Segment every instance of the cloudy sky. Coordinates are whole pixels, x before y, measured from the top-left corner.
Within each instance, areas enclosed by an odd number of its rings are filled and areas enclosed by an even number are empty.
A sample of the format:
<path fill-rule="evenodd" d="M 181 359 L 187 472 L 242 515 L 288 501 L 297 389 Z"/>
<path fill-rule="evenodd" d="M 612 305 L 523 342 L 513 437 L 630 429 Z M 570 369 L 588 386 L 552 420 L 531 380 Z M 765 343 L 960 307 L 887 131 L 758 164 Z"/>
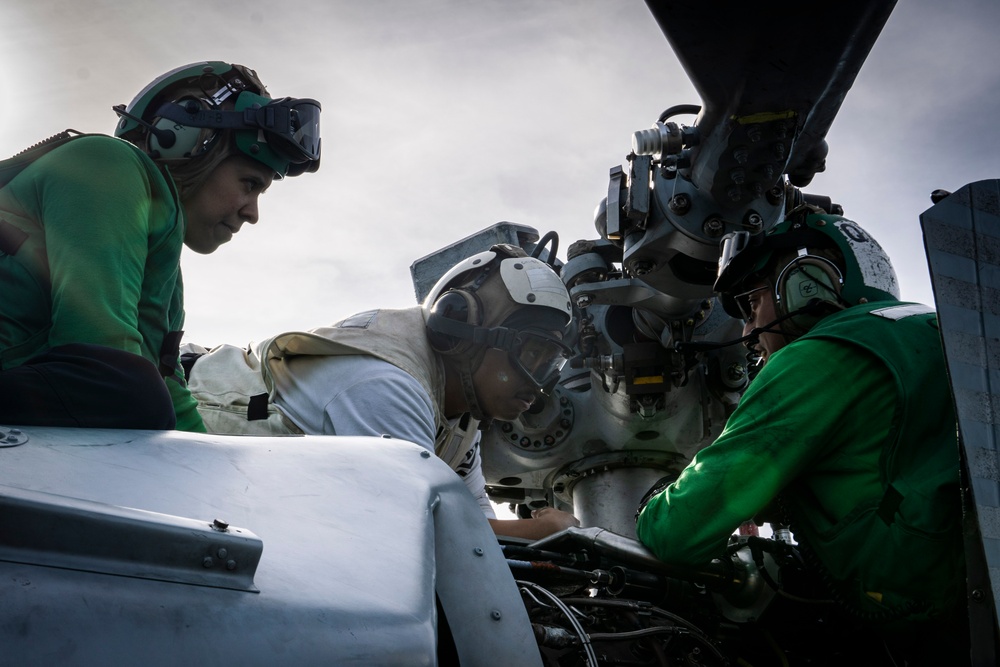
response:
<path fill-rule="evenodd" d="M 257 0 L 130 0 L 0 0 L 0 156 L 6 156 L 65 128 L 108 133 L 117 121 L 110 106 L 127 102 L 155 76 L 197 60 L 224 60 L 254 67 L 274 96 L 314 97 L 323 103 L 324 162 L 320 172 L 278 183 L 261 199 L 261 221 L 211 256 L 184 254 L 189 341 L 210 345 L 225 342 L 244 344 L 280 331 L 318 326 L 371 306 L 402 307 L 415 302 L 408 269 L 413 260 L 502 219 L 559 233 L 563 250 L 574 240 L 596 238 L 592 211 L 607 191 L 608 170 L 624 161 L 634 131 L 649 127 L 666 106 L 700 102 L 644 3 L 637 0 L 301 0 L 292 4 Z M 827 172 L 817 176 L 807 191 L 830 196 L 881 241 L 896 263 L 905 299 L 933 301 L 917 218 L 930 205 L 929 192 L 1000 175 L 1000 39 L 1000 4 L 994 0 L 900 0 L 832 126 Z"/>

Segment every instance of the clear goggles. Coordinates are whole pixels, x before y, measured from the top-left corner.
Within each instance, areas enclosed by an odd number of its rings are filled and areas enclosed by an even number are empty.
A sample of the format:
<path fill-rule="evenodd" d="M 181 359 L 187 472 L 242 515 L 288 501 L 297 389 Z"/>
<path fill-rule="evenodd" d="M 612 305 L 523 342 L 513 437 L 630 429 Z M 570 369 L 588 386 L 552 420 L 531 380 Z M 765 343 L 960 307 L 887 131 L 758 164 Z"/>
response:
<path fill-rule="evenodd" d="M 726 313 L 732 317 L 748 320 L 751 312 L 750 305 L 752 295 L 761 290 L 754 289 L 738 294 L 732 294 L 748 276 L 768 255 L 760 253 L 760 237 L 752 237 L 746 230 L 728 234 L 721 239 L 718 275 L 714 288 Z"/>
<path fill-rule="evenodd" d="M 753 305 L 755 301 L 754 297 L 758 294 L 757 300 L 764 295 L 761 293 L 771 288 L 769 285 L 763 285 L 730 297 L 733 303 L 739 311 L 741 317 L 745 322 L 751 320 L 753 315 Z"/>
<path fill-rule="evenodd" d="M 318 101 L 309 99 L 286 98 L 271 101 L 262 107 L 244 109 L 241 113 L 248 128 L 260 128 L 266 133 L 268 145 L 277 153 L 294 164 L 320 160 L 320 119 L 321 107 Z"/>
<path fill-rule="evenodd" d="M 548 333 L 520 329 L 516 334 L 507 351 L 512 365 L 524 373 L 540 388 L 545 388 L 557 379 L 566 362 L 572 355 L 570 348 Z"/>

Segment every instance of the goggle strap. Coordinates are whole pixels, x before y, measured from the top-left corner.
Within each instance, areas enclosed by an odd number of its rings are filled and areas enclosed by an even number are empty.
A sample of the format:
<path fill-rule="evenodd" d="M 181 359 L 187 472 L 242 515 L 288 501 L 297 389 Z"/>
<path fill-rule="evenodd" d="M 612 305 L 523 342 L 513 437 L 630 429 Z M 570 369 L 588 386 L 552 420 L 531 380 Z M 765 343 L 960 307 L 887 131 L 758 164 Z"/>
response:
<path fill-rule="evenodd" d="M 475 327 L 473 331 L 471 340 L 477 344 L 483 344 L 489 347 L 507 351 L 510 350 L 518 333 L 516 330 L 503 327 L 485 328 L 487 327 Z"/>
<path fill-rule="evenodd" d="M 157 111 L 155 115 L 187 126 L 194 127 L 216 129 L 267 129 L 259 123 L 254 109 L 248 109 L 239 112 L 235 111 L 209 110 L 200 109 L 192 113 L 186 110 L 184 106 L 173 103 L 164 103 Z"/>
<path fill-rule="evenodd" d="M 278 100 L 262 107 L 244 109 L 243 111 L 213 110 L 200 109 L 190 113 L 184 106 L 172 102 L 161 105 L 155 115 L 187 126 L 214 129 L 261 129 L 269 131 L 291 129 L 290 117 L 293 106 L 285 103 L 289 98 Z M 317 105 L 313 100 L 298 100 L 296 102 Z"/>
<path fill-rule="evenodd" d="M 435 317 L 428 321 L 428 326 L 432 331 L 468 341 L 478 345 L 482 345 L 508 351 L 513 344 L 518 332 L 515 330 L 504 327 L 489 328 L 485 327 L 479 327 L 463 322 L 445 317 Z"/>

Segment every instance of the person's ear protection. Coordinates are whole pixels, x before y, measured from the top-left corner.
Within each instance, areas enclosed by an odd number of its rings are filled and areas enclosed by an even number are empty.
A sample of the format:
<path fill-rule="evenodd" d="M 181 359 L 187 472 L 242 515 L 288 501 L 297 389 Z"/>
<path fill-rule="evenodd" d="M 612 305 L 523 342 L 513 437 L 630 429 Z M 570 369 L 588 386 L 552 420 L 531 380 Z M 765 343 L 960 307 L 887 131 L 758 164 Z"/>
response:
<path fill-rule="evenodd" d="M 148 146 L 150 154 L 154 152 L 160 157 L 166 159 L 177 159 L 191 157 L 202 152 L 207 149 L 218 130 L 208 128 L 190 127 L 169 119 L 160 117 L 153 123 L 153 129 L 148 136 Z M 190 113 L 211 108 L 206 101 L 191 97 L 186 97 L 172 102 L 183 107 Z"/>
<path fill-rule="evenodd" d="M 463 289 L 449 289 L 435 301 L 426 323 L 428 339 L 432 348 L 442 355 L 461 355 L 469 352 L 475 345 L 471 340 L 473 330 L 482 324 L 483 311 L 475 294 Z"/>
<path fill-rule="evenodd" d="M 840 296 L 843 285 L 843 278 L 841 272 L 833 262 L 825 258 L 813 255 L 802 254 L 792 260 L 783 268 L 775 282 L 775 298 L 778 316 L 786 315 L 805 308 L 804 313 L 789 318 L 789 323 L 805 332 L 826 315 L 844 308 L 843 300 Z"/>

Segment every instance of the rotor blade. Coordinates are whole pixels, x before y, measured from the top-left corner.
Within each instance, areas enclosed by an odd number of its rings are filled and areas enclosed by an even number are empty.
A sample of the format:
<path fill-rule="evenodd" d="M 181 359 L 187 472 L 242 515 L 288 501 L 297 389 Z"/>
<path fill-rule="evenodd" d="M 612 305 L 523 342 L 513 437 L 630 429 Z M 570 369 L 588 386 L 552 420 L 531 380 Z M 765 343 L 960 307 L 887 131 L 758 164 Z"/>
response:
<path fill-rule="evenodd" d="M 895 5 L 895 0 L 737 3 L 720 0 L 646 0 L 647 5 L 702 99 L 702 111 L 697 122 L 703 140 L 693 163 L 702 162 L 691 172 L 698 187 L 711 189 L 716 200 L 732 199 L 730 170 L 739 166 L 748 174 L 755 169 L 767 169 L 773 182 L 787 172 L 793 185 L 804 186 L 824 165 L 826 147 L 824 139 L 846 95 Z M 745 157 L 748 146 L 751 150 L 750 163 L 732 161 L 733 152 L 739 150 Z M 753 146 L 762 144 L 766 149 L 753 156 Z M 760 126 L 748 135 L 747 125 Z M 775 162 L 784 169 L 773 169 Z"/>

